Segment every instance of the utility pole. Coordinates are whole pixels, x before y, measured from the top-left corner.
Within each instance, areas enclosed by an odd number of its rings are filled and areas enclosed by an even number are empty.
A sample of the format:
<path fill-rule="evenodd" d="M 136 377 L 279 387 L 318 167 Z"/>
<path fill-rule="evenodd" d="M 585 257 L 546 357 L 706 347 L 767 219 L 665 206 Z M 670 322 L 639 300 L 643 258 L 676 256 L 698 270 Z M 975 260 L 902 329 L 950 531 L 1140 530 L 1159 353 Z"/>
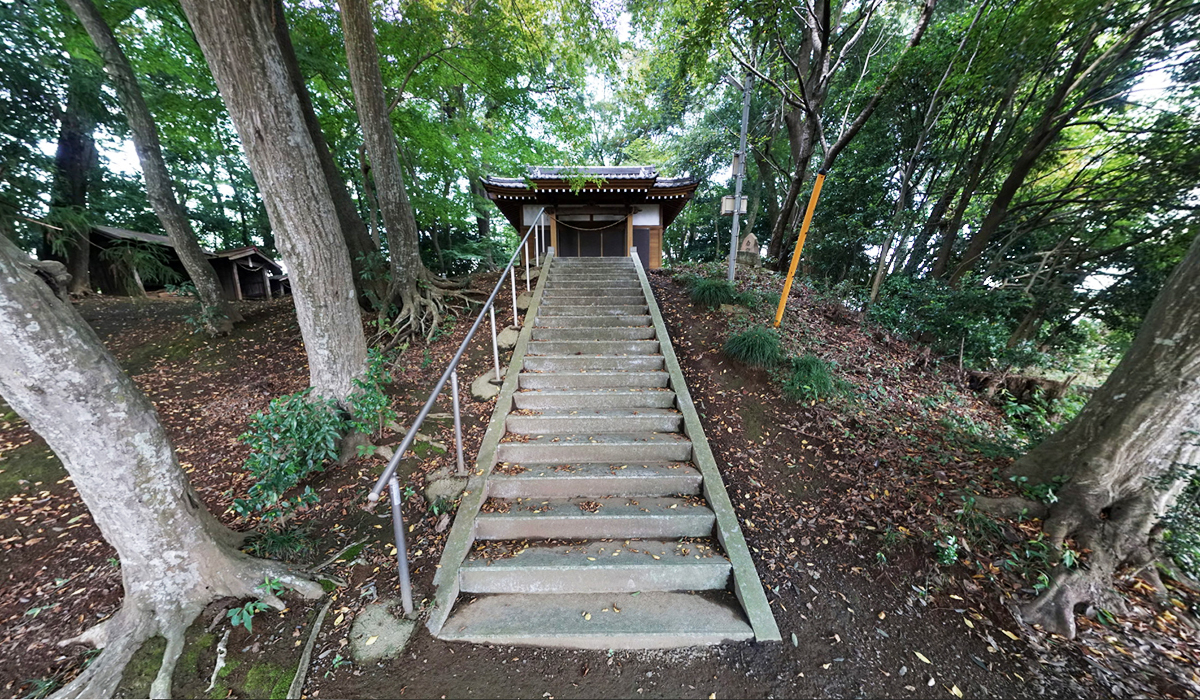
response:
<path fill-rule="evenodd" d="M 738 251 L 740 216 L 747 144 L 747 135 L 750 100 L 751 74 L 747 73 L 741 85 L 731 77 L 727 77 L 727 81 L 732 85 L 741 89 L 743 93 L 743 99 L 739 147 L 734 157 L 735 190 L 728 270 L 728 280 L 731 284 L 735 280 L 736 260 Z"/>

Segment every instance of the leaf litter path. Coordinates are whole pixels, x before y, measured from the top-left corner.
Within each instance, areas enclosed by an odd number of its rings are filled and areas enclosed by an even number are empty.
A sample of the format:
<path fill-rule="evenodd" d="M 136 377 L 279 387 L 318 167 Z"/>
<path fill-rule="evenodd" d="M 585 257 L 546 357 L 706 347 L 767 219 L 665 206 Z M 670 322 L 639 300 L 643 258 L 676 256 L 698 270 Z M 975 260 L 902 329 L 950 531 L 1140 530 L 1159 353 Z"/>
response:
<path fill-rule="evenodd" d="M 399 660 L 361 668 L 347 663 L 345 650 L 353 617 L 372 600 L 396 595 L 386 517 L 361 512 L 362 493 L 383 464 L 380 458 L 354 461 L 313 481 L 323 500 L 297 523 L 320 536 L 313 552 L 296 561 L 311 564 L 365 537 L 365 547 L 331 570 L 348 584 L 339 590 L 317 643 L 306 692 L 311 697 L 597 697 L 992 696 L 1081 695 L 1069 676 L 1085 677 L 1074 657 L 1043 666 L 1022 642 L 1011 639 L 1012 619 L 966 572 L 944 573 L 907 537 L 950 508 L 943 495 L 968 472 L 990 470 L 992 464 L 970 459 L 935 469 L 897 468 L 941 434 L 902 416 L 844 415 L 821 404 L 804 408 L 783 403 L 764 374 L 733 366 L 721 358 L 718 348 L 734 318 L 693 310 L 669 277 L 652 278 L 672 335 L 783 632 L 785 643 L 660 652 L 587 652 L 447 644 L 420 632 Z M 308 378 L 299 334 L 288 300 L 246 305 L 248 320 L 229 338 L 209 342 L 187 333 L 187 304 L 169 301 L 90 300 L 81 309 L 155 402 L 194 482 L 214 512 L 221 513 L 246 487 L 239 467 L 246 454 L 235 438 L 272 397 L 303 388 Z M 60 682 L 74 674 L 88 655 L 83 646 L 62 650 L 54 645 L 117 609 L 121 593 L 119 570 L 52 456 L 20 421 L 0 407 L 0 487 L 12 486 L 0 494 L 0 567 L 5 583 L 0 595 L 0 690 L 18 696 L 37 689 L 34 678 Z M 300 636 L 320 605 L 291 600 L 293 610 L 276 620 L 256 621 L 253 634 L 235 629 L 229 644 L 230 661 L 245 664 L 225 680 L 234 695 L 254 695 L 244 670 L 263 657 L 294 668 Z M 856 328 L 828 322 L 809 339 L 865 358 L 842 367 L 857 386 L 869 386 L 884 367 L 909 363 L 917 354 L 888 340 L 866 339 Z M 416 344 L 399 356 L 393 393 L 404 424 L 433 381 L 429 367 L 444 366 L 466 329 L 461 322 L 429 346 Z M 445 521 L 417 496 L 405 501 L 418 601 L 430 596 L 432 574 L 443 543 Z M 177 697 L 203 696 L 216 652 L 200 644 L 208 619 L 220 623 L 220 608 L 208 613 L 191 636 L 195 653 L 174 679 Z M 402 470 L 418 494 L 426 473 L 452 460 L 434 448 Z M 466 402 L 464 424 L 472 455 L 493 404 Z M 479 342 L 468 357 L 463 376 L 481 373 L 490 365 L 490 348 Z M 905 391 L 931 396 L 943 383 L 924 377 Z M 434 422 L 426 431 L 434 442 L 449 443 L 449 424 Z M 988 415 L 988 406 L 970 400 L 962 411 Z M 914 400 L 888 403 L 918 415 Z M 898 539 L 880 542 L 890 522 Z M 19 469 L 33 478 L 3 481 Z M 884 479 L 863 479 L 864 468 Z M 889 563 L 877 563 L 882 548 Z"/>

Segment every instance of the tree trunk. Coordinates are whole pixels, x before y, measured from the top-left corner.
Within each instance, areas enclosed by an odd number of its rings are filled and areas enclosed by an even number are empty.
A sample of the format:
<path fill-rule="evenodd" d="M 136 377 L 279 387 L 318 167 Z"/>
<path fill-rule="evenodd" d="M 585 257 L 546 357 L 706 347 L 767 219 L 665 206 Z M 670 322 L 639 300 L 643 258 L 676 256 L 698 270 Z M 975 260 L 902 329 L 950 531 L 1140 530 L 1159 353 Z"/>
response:
<path fill-rule="evenodd" d="M 184 0 L 183 6 L 241 140 L 263 198 L 280 251 L 288 267 L 298 319 L 309 362 L 310 382 L 317 394 L 343 401 L 354 391 L 353 380 L 364 370 L 366 344 L 357 303 L 352 266 L 336 207 L 294 83 L 288 70 L 275 31 L 277 18 L 272 0 Z"/>
<path fill-rule="evenodd" d="M 273 21 L 276 35 L 289 76 L 294 86 L 309 133 L 327 182 L 351 262 L 354 283 L 361 307 L 369 310 L 378 306 L 386 307 L 385 298 L 387 283 L 378 269 L 379 245 L 372 237 L 356 208 L 340 171 L 329 148 L 314 110 L 304 77 L 299 68 L 287 23 L 282 0 L 274 0 L 274 13 Z"/>
<path fill-rule="evenodd" d="M 381 248 L 381 237 L 379 231 L 379 219 L 377 201 L 372 183 L 370 168 L 366 153 L 365 145 L 356 148 L 359 160 L 361 179 L 363 185 L 362 196 L 366 203 L 369 215 L 369 229 L 371 238 L 376 247 Z"/>
<path fill-rule="evenodd" d="M 949 220 L 941 222 L 942 238 L 938 247 L 938 252 L 929 276 L 935 279 L 941 279 L 947 274 L 963 218 L 972 198 L 983 179 L 989 157 L 995 144 L 996 133 L 1005 115 L 1011 109 L 1019 84 L 1018 76 L 1014 76 L 1010 81 L 1004 98 L 998 105 L 981 140 L 978 148 L 966 170 L 966 180 Z"/>
<path fill-rule="evenodd" d="M 469 173 L 473 209 L 476 217 L 477 233 L 484 248 L 485 252 L 484 262 L 487 270 L 492 271 L 496 269 L 492 249 L 490 221 L 487 198 L 478 173 Z"/>
<path fill-rule="evenodd" d="M 790 261 L 790 253 L 786 248 L 798 220 L 802 207 L 798 205 L 798 199 L 807 177 L 808 166 L 814 152 L 817 135 L 817 125 L 812 116 L 804 117 L 801 110 L 794 110 L 792 114 L 785 117 L 793 161 L 793 171 L 789 179 L 788 189 L 773 222 L 771 236 L 768 245 L 768 257 L 775 261 L 776 269 L 786 269 Z M 824 93 L 819 96 L 823 103 Z M 814 109 L 820 109 L 819 103 Z M 797 120 L 803 119 L 802 123 Z"/>
<path fill-rule="evenodd" d="M 69 304 L 57 298 L 33 271 L 33 262 L 6 239 L 0 238 L 0 394 L 46 441 L 62 461 L 98 528 L 120 557 L 125 598 L 120 612 L 71 641 L 102 646 L 105 651 L 59 694 L 66 697 L 112 697 L 127 662 L 148 638 L 159 634 L 167 640 L 167 651 L 151 691 L 154 697 L 169 697 L 172 671 L 183 647 L 185 630 L 210 601 L 223 597 L 261 597 L 282 608 L 280 601 L 255 589 L 267 575 L 281 579 L 310 598 L 321 595 L 320 587 L 288 572 L 281 564 L 253 559 L 236 549 L 241 537 L 218 523 L 189 484 L 153 406 Z"/>
<path fill-rule="evenodd" d="M 243 320 L 236 308 L 225 300 L 218 277 L 198 243 L 186 211 L 178 200 L 162 154 L 156 125 L 143 97 L 132 67 L 103 18 L 91 0 L 66 0 L 80 20 L 104 60 L 104 67 L 113 83 L 128 122 L 144 177 L 148 199 L 170 238 L 176 252 L 196 288 L 202 307 L 202 316 L 207 332 L 214 334 L 229 333 L 234 323 Z"/>
<path fill-rule="evenodd" d="M 1158 483 L 1175 465 L 1200 463 L 1197 435 L 1200 429 L 1200 238 L 1196 239 L 1165 285 L 1147 315 L 1133 343 L 1117 367 L 1074 420 L 1011 466 L 1012 475 L 1028 477 L 1032 483 L 1050 483 L 1055 476 L 1067 478 L 1043 527 L 1055 544 L 1072 537 L 1080 550 L 1090 550 L 1087 569 L 1065 570 L 1038 598 L 1023 608 L 1027 619 L 1065 637 L 1075 636 L 1074 614 L 1078 605 L 1093 604 L 1121 611 L 1120 597 L 1111 589 L 1111 576 L 1123 565 L 1143 566 L 1153 559 L 1152 540 L 1154 527 L 1187 482 L 1178 478 L 1170 487 Z"/>
<path fill-rule="evenodd" d="M 100 95 L 100 77 L 90 65 L 83 61 L 72 61 L 65 109 L 62 116 L 55 158 L 50 207 L 52 217 L 64 227 L 66 268 L 71 277 L 69 285 L 70 294 L 80 294 L 90 291 L 89 267 L 90 253 L 90 223 L 85 217 L 88 186 L 93 172 L 98 164 L 98 153 L 95 145 L 94 132 L 97 126 Z M 57 212 L 69 213 L 69 216 L 53 216 Z"/>
<path fill-rule="evenodd" d="M 438 326 L 442 311 L 441 292 L 437 285 L 438 279 L 426 269 L 419 256 L 419 233 L 407 194 L 379 66 L 379 58 L 368 0 L 339 0 L 347 59 L 359 121 L 377 187 L 376 191 L 390 249 L 392 282 L 388 298 L 399 302 L 400 308 L 396 326 L 409 332 L 430 333 Z"/>

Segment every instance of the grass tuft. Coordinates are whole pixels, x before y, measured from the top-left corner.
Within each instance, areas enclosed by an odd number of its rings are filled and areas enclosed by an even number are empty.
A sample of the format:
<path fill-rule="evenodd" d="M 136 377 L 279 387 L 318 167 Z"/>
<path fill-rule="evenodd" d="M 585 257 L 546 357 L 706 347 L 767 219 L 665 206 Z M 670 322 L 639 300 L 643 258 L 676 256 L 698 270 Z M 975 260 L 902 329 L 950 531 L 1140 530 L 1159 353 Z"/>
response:
<path fill-rule="evenodd" d="M 761 327 L 754 327 L 730 337 L 724 345 L 724 351 L 727 356 L 746 364 L 761 367 L 770 367 L 779 363 L 783 358 L 783 352 L 779 335 L 776 331 Z"/>
<path fill-rule="evenodd" d="M 294 560 L 310 556 L 313 552 L 313 540 L 306 531 L 298 528 L 281 530 L 267 529 L 255 534 L 247 544 L 246 549 L 255 556 L 263 558 L 287 560 Z"/>
<path fill-rule="evenodd" d="M 694 304 L 709 309 L 715 309 L 724 304 L 733 304 L 739 302 L 739 296 L 735 287 L 726 280 L 713 278 L 696 277 L 689 280 L 690 296 Z"/>
<path fill-rule="evenodd" d="M 809 353 L 803 356 L 790 358 L 790 371 L 785 378 L 782 389 L 784 396 L 790 400 L 797 402 L 829 398 L 841 392 L 840 382 L 833 376 L 831 364 Z"/>

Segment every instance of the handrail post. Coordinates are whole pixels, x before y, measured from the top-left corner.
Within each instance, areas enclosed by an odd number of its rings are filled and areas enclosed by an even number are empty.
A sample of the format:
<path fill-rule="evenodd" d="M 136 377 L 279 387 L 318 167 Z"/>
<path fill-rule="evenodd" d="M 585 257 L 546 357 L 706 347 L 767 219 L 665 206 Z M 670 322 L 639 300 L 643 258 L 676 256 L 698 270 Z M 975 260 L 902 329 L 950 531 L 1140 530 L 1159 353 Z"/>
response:
<path fill-rule="evenodd" d="M 517 299 L 517 291 L 515 277 L 515 268 L 510 268 L 510 274 L 512 298 L 514 326 L 519 328 L 520 324 L 519 321 Z"/>
<path fill-rule="evenodd" d="M 453 415 L 457 465 L 457 475 L 461 477 L 466 475 L 462 434 L 461 415 L 459 393 L 459 386 L 457 368 L 451 373 L 451 380 Z"/>
<path fill-rule="evenodd" d="M 536 223 L 536 228 L 534 245 L 535 255 L 535 267 L 540 267 L 540 253 L 542 230 L 542 218 L 543 214 L 540 213 Z"/>
<path fill-rule="evenodd" d="M 501 379 L 499 357 L 494 305 L 489 307 L 494 361 L 495 377 L 494 381 L 497 385 L 501 383 Z"/>
<path fill-rule="evenodd" d="M 411 585 L 407 554 L 407 549 L 402 512 L 402 498 L 398 480 L 393 474 L 388 483 L 392 512 L 393 529 L 397 552 L 397 562 L 401 591 L 402 606 L 406 615 L 412 614 L 413 608 Z"/>
<path fill-rule="evenodd" d="M 461 342 L 456 353 L 441 375 L 386 466 L 367 496 L 367 509 L 371 510 L 381 498 L 384 488 L 388 490 L 392 506 L 393 535 L 397 552 L 397 565 L 400 582 L 402 603 L 406 616 L 413 613 L 412 590 L 402 509 L 402 495 L 396 471 L 403 456 L 413 443 L 424 421 L 434 406 L 447 382 L 451 382 L 458 476 L 466 476 L 465 457 L 461 424 L 461 406 L 457 371 L 458 365 L 483 322 L 483 310 L 488 312 L 492 337 L 495 383 L 501 384 L 495 303 L 502 289 L 504 271 L 510 272 L 510 287 L 513 294 L 514 323 L 519 328 L 515 274 L 518 263 L 517 256 L 525 252 L 526 288 L 531 292 L 528 244 L 533 238 L 540 268 L 540 236 L 546 231 L 542 224 L 526 232 L 517 249 L 513 251 L 484 306 Z M 536 219 L 541 222 L 545 214 L 544 206 Z"/>

